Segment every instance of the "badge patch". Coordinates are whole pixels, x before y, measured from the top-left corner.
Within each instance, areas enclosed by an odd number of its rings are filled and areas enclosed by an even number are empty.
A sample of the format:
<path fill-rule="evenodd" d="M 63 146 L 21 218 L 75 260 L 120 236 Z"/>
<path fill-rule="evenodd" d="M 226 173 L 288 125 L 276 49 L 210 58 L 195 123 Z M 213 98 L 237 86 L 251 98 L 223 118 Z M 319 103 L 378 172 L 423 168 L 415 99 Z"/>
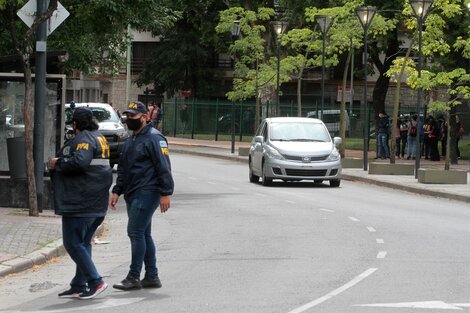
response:
<path fill-rule="evenodd" d="M 163 148 L 167 148 L 168 146 L 166 141 L 160 141 L 160 146 Z"/>
<path fill-rule="evenodd" d="M 78 145 L 77 143 L 76 150 L 87 150 L 87 152 L 89 148 L 89 144 L 87 143 L 79 143 Z"/>
<path fill-rule="evenodd" d="M 161 148 L 162 152 L 163 155 L 167 155 L 168 157 L 169 153 L 169 149 L 167 148 Z"/>

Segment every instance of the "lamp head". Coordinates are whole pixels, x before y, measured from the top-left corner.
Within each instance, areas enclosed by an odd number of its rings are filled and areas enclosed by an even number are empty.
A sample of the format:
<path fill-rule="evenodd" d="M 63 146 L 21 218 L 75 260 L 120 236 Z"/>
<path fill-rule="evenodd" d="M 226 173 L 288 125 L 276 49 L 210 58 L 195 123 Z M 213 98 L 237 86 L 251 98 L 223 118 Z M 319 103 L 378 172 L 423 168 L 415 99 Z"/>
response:
<path fill-rule="evenodd" d="M 284 34 L 288 26 L 288 23 L 283 21 L 275 21 L 271 23 L 277 35 L 279 35 Z"/>
<path fill-rule="evenodd" d="M 412 8 L 414 14 L 416 18 L 422 22 L 424 21 L 431 10 L 433 4 L 433 0 L 410 0 L 410 4 Z"/>
<path fill-rule="evenodd" d="M 322 33 L 322 34 L 326 35 L 328 32 L 333 22 L 334 18 L 327 15 L 315 15 L 314 18 L 317 23 L 319 26 Z"/>
<path fill-rule="evenodd" d="M 240 30 L 241 30 L 240 26 L 240 22 L 239 20 L 235 20 L 233 23 L 231 31 L 232 36 L 232 40 L 235 40 L 239 38 L 240 34 Z"/>
<path fill-rule="evenodd" d="M 370 26 L 375 15 L 377 10 L 375 7 L 369 6 L 364 6 L 362 7 L 357 7 L 355 10 L 357 16 L 364 30 L 367 30 Z"/>

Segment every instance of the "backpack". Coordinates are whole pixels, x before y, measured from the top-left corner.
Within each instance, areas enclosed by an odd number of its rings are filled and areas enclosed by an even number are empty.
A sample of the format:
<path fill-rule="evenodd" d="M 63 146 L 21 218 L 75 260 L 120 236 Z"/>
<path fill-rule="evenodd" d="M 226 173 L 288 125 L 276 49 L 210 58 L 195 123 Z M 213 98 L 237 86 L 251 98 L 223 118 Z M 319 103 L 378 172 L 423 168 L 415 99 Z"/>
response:
<path fill-rule="evenodd" d="M 410 123 L 410 127 L 409 134 L 410 137 L 416 137 L 417 135 L 417 126 L 415 125 L 412 124 L 414 123 Z"/>

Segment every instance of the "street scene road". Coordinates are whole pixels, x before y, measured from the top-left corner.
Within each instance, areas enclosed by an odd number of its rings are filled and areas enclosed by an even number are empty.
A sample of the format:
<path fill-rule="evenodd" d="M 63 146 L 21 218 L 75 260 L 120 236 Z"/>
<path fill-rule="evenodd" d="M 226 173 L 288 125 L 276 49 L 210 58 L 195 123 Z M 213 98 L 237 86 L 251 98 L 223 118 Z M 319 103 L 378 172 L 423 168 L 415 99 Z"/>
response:
<path fill-rule="evenodd" d="M 163 285 L 161 289 L 124 292 L 110 288 L 102 295 L 90 301 L 57 298 L 57 293 L 65 289 L 74 271 L 74 263 L 66 255 L 42 266 L 0 280 L 0 312 L 270 312 L 289 313 L 312 312 L 333 313 L 346 312 L 361 313 L 470 311 L 470 253 L 468 249 L 470 211 L 468 203 L 417 195 L 356 182 L 342 181 L 340 188 L 330 188 L 327 183 L 317 184 L 306 182 L 288 184 L 279 182 L 270 187 L 248 183 L 248 165 L 239 162 L 178 154 L 172 154 L 172 162 L 176 188 L 171 209 L 165 214 L 157 213 L 154 219 L 154 232 L 157 243 L 160 275 Z M 116 211 L 110 211 L 106 219 L 106 228 L 102 240 L 110 243 L 96 245 L 93 250 L 96 265 L 108 284 L 119 282 L 127 273 L 130 256 L 130 245 L 126 233 L 127 216 L 122 198 Z"/>

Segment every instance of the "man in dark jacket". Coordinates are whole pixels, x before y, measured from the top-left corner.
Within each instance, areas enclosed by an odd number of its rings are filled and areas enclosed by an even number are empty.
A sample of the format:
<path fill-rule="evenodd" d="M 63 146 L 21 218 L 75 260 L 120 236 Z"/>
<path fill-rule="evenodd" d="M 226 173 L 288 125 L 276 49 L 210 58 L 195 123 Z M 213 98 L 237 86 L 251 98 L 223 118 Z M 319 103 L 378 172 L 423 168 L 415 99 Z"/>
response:
<path fill-rule="evenodd" d="M 55 158 L 49 160 L 49 168 L 51 169 L 54 192 L 53 191 L 55 213 L 62 216 L 62 227 L 64 247 L 76 265 L 76 273 L 70 284 L 71 288 L 59 294 L 59 297 L 67 298 L 76 297 L 83 299 L 92 299 L 106 289 L 107 285 L 99 274 L 92 260 L 91 240 L 97 228 L 103 221 L 106 214 L 109 195 L 109 189 L 112 183 L 112 170 L 109 164 L 109 147 L 105 138 L 97 131 L 98 125 L 94 120 L 90 109 L 83 107 L 75 108 L 72 118 L 72 125 L 76 136 L 64 146 Z"/>
<path fill-rule="evenodd" d="M 173 192 L 174 184 L 171 172 L 168 145 L 166 138 L 150 124 L 146 125 L 146 118 L 147 110 L 144 104 L 138 101 L 130 104 L 127 110 L 122 113 L 127 113 L 127 127 L 135 133 L 125 142 L 118 166 L 118 176 L 109 201 L 109 206 L 114 209 L 120 195 L 123 194 L 127 205 L 128 221 L 127 232 L 131 242 L 131 250 L 132 256 L 130 269 L 126 278 L 119 283 L 113 285 L 114 289 L 127 290 L 145 288 L 161 288 L 161 284 L 156 263 L 156 249 L 151 233 L 151 224 L 153 214 L 159 205 L 162 213 L 166 212 L 170 206 L 170 197 Z M 141 282 L 140 278 L 143 265 L 145 263 L 145 276 Z"/>

